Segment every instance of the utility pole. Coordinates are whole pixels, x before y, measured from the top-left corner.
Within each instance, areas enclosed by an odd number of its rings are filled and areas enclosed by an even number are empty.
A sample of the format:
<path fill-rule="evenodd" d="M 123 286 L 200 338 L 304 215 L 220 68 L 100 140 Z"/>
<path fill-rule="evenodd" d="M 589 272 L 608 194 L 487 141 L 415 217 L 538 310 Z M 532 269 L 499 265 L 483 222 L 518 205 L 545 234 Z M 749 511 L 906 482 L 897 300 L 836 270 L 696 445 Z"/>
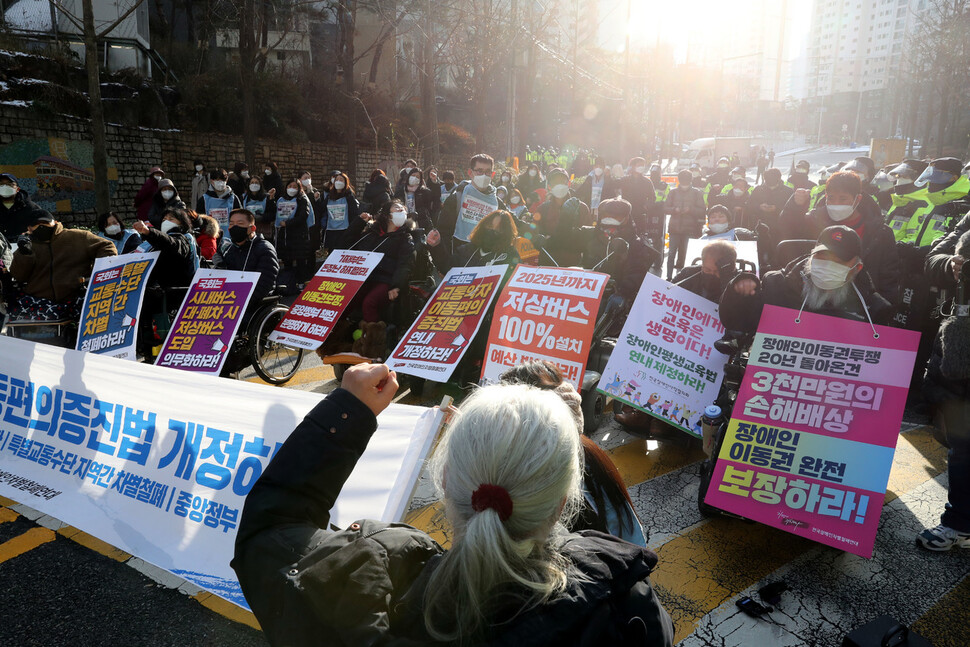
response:
<path fill-rule="evenodd" d="M 620 146 L 629 141 L 629 123 L 632 112 L 631 91 L 630 87 L 631 83 L 631 40 L 629 26 L 631 24 L 632 10 L 632 0 L 627 0 L 626 31 L 624 73 L 622 111 L 620 125 L 621 136 L 620 139 Z M 621 149 L 616 152 L 623 157 Z"/>
<path fill-rule="evenodd" d="M 90 129 L 92 138 L 94 181 L 96 210 L 100 214 L 110 211 L 110 198 L 107 173 L 106 134 L 105 120 L 100 88 L 100 70 L 98 56 L 98 35 L 95 28 L 92 0 L 82 0 L 84 41 L 85 49 L 85 67 L 87 72 L 90 113 Z"/>
<path fill-rule="evenodd" d="M 510 27 L 512 31 L 511 45 L 509 49 L 508 97 L 507 114 L 507 159 L 510 164 L 515 154 L 516 103 L 515 91 L 517 74 L 516 69 L 517 43 L 519 32 L 518 9 L 518 0 L 511 0 Z"/>

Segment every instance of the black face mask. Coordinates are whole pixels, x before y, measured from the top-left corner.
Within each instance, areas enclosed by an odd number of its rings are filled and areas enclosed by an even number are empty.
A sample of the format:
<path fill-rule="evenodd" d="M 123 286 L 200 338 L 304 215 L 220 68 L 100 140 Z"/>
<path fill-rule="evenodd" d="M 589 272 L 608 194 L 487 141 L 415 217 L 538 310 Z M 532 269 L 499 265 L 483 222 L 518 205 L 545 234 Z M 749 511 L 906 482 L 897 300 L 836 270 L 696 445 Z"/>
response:
<path fill-rule="evenodd" d="M 52 239 L 54 232 L 54 226 L 39 225 L 31 235 L 31 239 L 37 242 L 48 242 Z"/>
<path fill-rule="evenodd" d="M 240 245 L 249 239 L 249 227 L 231 226 L 228 229 L 230 238 L 234 244 Z"/>
<path fill-rule="evenodd" d="M 498 231 L 490 229 L 486 229 L 481 231 L 478 237 L 480 248 L 485 251 L 496 251 L 501 245 L 501 233 Z"/>

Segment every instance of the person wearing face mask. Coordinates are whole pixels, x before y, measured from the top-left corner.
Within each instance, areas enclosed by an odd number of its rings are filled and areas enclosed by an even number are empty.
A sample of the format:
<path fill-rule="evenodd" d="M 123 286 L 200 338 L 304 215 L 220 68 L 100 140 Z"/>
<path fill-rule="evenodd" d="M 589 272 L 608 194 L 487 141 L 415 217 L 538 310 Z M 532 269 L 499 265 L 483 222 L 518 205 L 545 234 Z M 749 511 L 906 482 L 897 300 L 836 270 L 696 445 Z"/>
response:
<path fill-rule="evenodd" d="M 601 202 L 596 226 L 582 227 L 578 239 L 583 254 L 581 265 L 586 268 L 609 274 L 615 279 L 616 294 L 632 303 L 646 274 L 651 267 L 662 260 L 662 253 L 650 246 L 637 234 L 631 219 L 632 208 L 629 202 L 621 198 L 610 198 Z"/>
<path fill-rule="evenodd" d="M 171 179 L 164 178 L 158 182 L 158 190 L 152 201 L 146 220 L 151 223 L 153 227 L 159 227 L 161 222 L 161 214 L 167 209 L 173 208 L 182 209 L 186 206 L 179 195 Z"/>
<path fill-rule="evenodd" d="M 728 157 L 722 157 L 718 159 L 714 172 L 709 176 L 708 180 L 711 186 L 711 194 L 715 196 L 719 195 L 724 187 L 731 183 L 731 164 Z"/>
<path fill-rule="evenodd" d="M 730 171 L 730 182 L 723 186 L 718 194 L 719 195 L 724 195 L 728 194 L 733 190 L 735 182 L 741 179 L 747 180 L 746 172 L 743 167 L 737 166 Z"/>
<path fill-rule="evenodd" d="M 309 245 L 307 262 L 311 267 L 316 259 L 316 252 L 321 248 L 323 234 L 327 229 L 327 223 L 328 213 L 324 206 L 324 197 L 330 188 L 319 189 L 314 185 L 310 170 L 300 172 L 299 178 L 305 194 L 309 200 L 311 209 L 308 221 Z"/>
<path fill-rule="evenodd" d="M 792 169 L 788 179 L 788 183 L 793 190 L 802 189 L 810 190 L 816 187 L 816 183 L 810 180 L 808 176 L 810 169 L 810 163 L 806 160 L 799 160 Z"/>
<path fill-rule="evenodd" d="M 196 159 L 193 163 L 193 172 L 191 176 L 191 200 L 190 205 L 197 205 L 200 198 L 207 190 L 209 186 L 209 180 L 207 171 L 201 159 Z"/>
<path fill-rule="evenodd" d="M 530 205 L 539 201 L 539 197 L 534 197 L 531 195 L 543 186 L 543 179 L 539 171 L 539 167 L 537 163 L 533 162 L 519 175 L 516 181 L 516 186 Z"/>
<path fill-rule="evenodd" d="M 112 242 L 115 246 L 116 250 L 119 255 L 135 252 L 142 241 L 139 234 L 133 230 L 127 229 L 122 218 L 114 212 L 107 212 L 99 215 L 97 221 L 97 226 L 102 237 Z"/>
<path fill-rule="evenodd" d="M 324 249 L 329 250 L 344 248 L 350 241 L 346 240 L 346 231 L 351 223 L 358 219 L 361 209 L 348 176 L 344 173 L 340 173 L 332 180 L 330 191 L 323 197 L 321 208 L 326 210 L 328 215 L 325 234 L 322 242 Z"/>
<path fill-rule="evenodd" d="M 565 233 L 560 224 L 562 209 L 566 202 L 570 200 L 569 177 L 563 169 L 554 169 L 547 174 L 547 198 L 534 212 L 534 220 L 539 234 L 546 236 L 561 235 Z M 588 226 L 593 224 L 592 216 L 588 205 L 577 197 L 576 202 L 580 205 L 578 214 L 579 220 L 575 226 Z"/>
<path fill-rule="evenodd" d="M 691 186 L 692 175 L 689 170 L 683 170 L 678 175 L 678 187 L 672 190 L 664 204 L 665 212 L 670 215 L 669 228 L 669 247 L 666 266 L 667 281 L 672 279 L 675 267 L 678 271 L 685 266 L 688 239 L 700 237 L 707 213 L 703 193 L 698 189 Z"/>
<path fill-rule="evenodd" d="M 783 270 L 768 271 L 760 280 L 753 273 L 740 272 L 731 280 L 720 299 L 719 315 L 726 329 L 734 331 L 754 332 L 757 328 L 764 305 L 776 305 L 796 311 L 819 313 L 857 321 L 885 324 L 892 315 L 893 307 L 875 288 L 862 260 L 862 240 L 854 230 L 843 225 L 835 225 L 823 229 L 811 254 L 788 264 Z"/>
<path fill-rule="evenodd" d="M 227 227 L 229 214 L 234 209 L 243 208 L 239 198 L 227 184 L 228 175 L 225 169 L 217 169 L 210 171 L 210 188 L 204 193 L 195 206 L 195 211 L 200 214 L 205 214 L 213 218 L 223 230 Z"/>
<path fill-rule="evenodd" d="M 159 183 L 164 177 L 164 172 L 160 166 L 153 166 L 149 171 L 146 179 L 133 200 L 137 215 L 138 220 L 146 220 L 153 203 L 153 199 L 157 192 Z"/>
<path fill-rule="evenodd" d="M 753 228 L 756 222 L 749 222 L 757 218 L 753 215 L 749 215 L 750 194 L 751 190 L 746 179 L 742 176 L 738 176 L 725 188 L 727 192 L 723 192 L 713 201 L 715 205 L 723 205 L 731 212 L 733 221 L 745 227 Z"/>
<path fill-rule="evenodd" d="M 523 221 L 530 215 L 522 194 L 517 188 L 512 188 L 509 198 L 509 210 L 515 219 Z"/>
<path fill-rule="evenodd" d="M 510 168 L 505 168 L 502 172 L 498 179 L 498 186 L 503 186 L 507 189 L 511 188 L 513 183 L 513 173 L 514 169 Z"/>
<path fill-rule="evenodd" d="M 684 268 L 674 279 L 674 283 L 714 303 L 718 303 L 725 289 L 737 274 L 737 250 L 728 240 L 715 240 L 705 244 L 701 252 L 701 264 Z"/>
<path fill-rule="evenodd" d="M 440 205 L 444 202 L 441 198 L 443 182 L 436 167 L 433 166 L 428 168 L 426 174 L 426 186 L 427 186 L 438 203 L 437 208 L 440 212 Z"/>
<path fill-rule="evenodd" d="M 36 214 L 34 220 L 28 223 L 27 232 L 17 239 L 18 249 L 14 252 L 10 266 L 10 274 L 22 291 L 11 308 L 13 318 L 44 319 L 78 318 L 83 297 L 83 283 L 91 274 L 95 259 L 117 255 L 114 243 L 83 229 L 67 229 L 47 212 Z"/>
<path fill-rule="evenodd" d="M 750 191 L 749 210 L 750 216 L 746 224 L 750 228 L 754 228 L 760 221 L 771 229 L 775 229 L 781 213 L 794 191 L 782 182 L 782 175 L 780 170 L 775 168 L 768 168 L 763 173 L 764 182 Z"/>
<path fill-rule="evenodd" d="M 248 181 L 247 189 L 242 199 L 243 208 L 254 214 L 257 233 L 268 240 L 273 239 L 275 232 L 276 206 L 276 188 L 264 189 L 264 184 L 259 177 L 253 177 Z"/>
<path fill-rule="evenodd" d="M 272 161 L 267 161 L 263 166 L 261 181 L 262 181 L 263 190 L 267 193 L 274 189 L 276 198 L 280 197 L 284 192 L 284 183 L 278 167 L 276 163 Z"/>
<path fill-rule="evenodd" d="M 445 273 L 453 267 L 477 267 L 498 264 L 506 264 L 515 267 L 520 261 L 515 244 L 518 232 L 514 219 L 509 211 L 500 210 L 492 213 L 482 219 L 472 232 L 469 242 L 456 249 L 453 254 L 448 253 L 447 246 L 443 245 L 432 246 L 431 251 L 438 272 Z"/>
<path fill-rule="evenodd" d="M 399 175 L 398 180 L 395 186 L 394 194 L 397 194 L 402 189 L 406 187 L 408 177 L 413 169 L 417 168 L 417 162 L 413 159 L 409 159 L 405 161 Z"/>
<path fill-rule="evenodd" d="M 228 233 L 231 243 L 222 255 L 222 267 L 227 270 L 260 272 L 260 278 L 255 287 L 246 314 L 250 314 L 260 306 L 260 301 L 272 291 L 276 283 L 280 265 L 276 251 L 272 244 L 257 232 L 257 219 L 254 213 L 246 209 L 238 209 L 231 212 Z"/>
<path fill-rule="evenodd" d="M 455 173 L 449 170 L 441 174 L 440 197 L 440 201 L 442 206 L 457 186 L 455 180 Z"/>
<path fill-rule="evenodd" d="M 404 203 L 410 217 L 415 220 L 417 226 L 427 231 L 432 230 L 442 203 L 424 183 L 424 175 L 420 168 L 414 167 L 408 175 L 404 188 L 398 191 L 394 197 Z"/>
<path fill-rule="evenodd" d="M 734 227 L 734 220 L 733 215 L 729 208 L 721 204 L 717 204 L 709 208 L 707 215 L 707 223 L 700 238 L 704 240 L 723 240 L 727 241 L 742 240 L 755 240 L 754 233 L 750 230 Z"/>
<path fill-rule="evenodd" d="M 491 183 L 494 165 L 493 159 L 485 154 L 476 154 L 470 159 L 468 174 L 469 179 L 458 184 L 442 206 L 437 225 L 437 232 L 430 232 L 429 239 L 439 238 L 443 243 L 451 245 L 453 250 L 462 244 L 469 242 L 471 232 L 483 217 L 505 206 L 498 199 L 495 188 Z"/>
<path fill-rule="evenodd" d="M 927 187 L 914 184 L 929 164 L 915 159 L 904 159 L 903 162 L 890 169 L 887 174 L 893 183 L 893 187 L 888 191 L 891 204 L 886 217 L 887 223 L 893 231 L 897 242 L 911 242 L 910 237 L 914 234 L 908 225 L 917 209 L 925 207 L 930 203 L 926 200 Z"/>
<path fill-rule="evenodd" d="M 661 165 L 654 163 L 650 167 L 648 175 L 655 189 L 656 201 L 662 203 L 666 198 L 670 191 L 670 187 L 667 183 L 663 181 Z"/>
<path fill-rule="evenodd" d="M 616 196 L 618 187 L 608 172 L 605 160 L 601 157 L 596 157 L 591 170 L 576 192 L 578 198 L 589 206 L 595 219 L 600 204 L 603 200 L 610 199 Z"/>
<path fill-rule="evenodd" d="M 233 172 L 229 174 L 227 182 L 229 187 L 235 195 L 240 196 L 245 194 L 250 175 L 248 165 L 238 160 L 234 165 Z"/>
<path fill-rule="evenodd" d="M 9 241 L 15 241 L 20 234 L 26 232 L 29 224 L 34 222 L 42 216 L 50 216 L 51 214 L 33 202 L 26 191 L 21 189 L 18 180 L 12 173 L 0 173 L 0 233 Z"/>
<path fill-rule="evenodd" d="M 309 199 L 304 191 L 304 186 L 299 178 L 294 178 L 285 186 L 285 194 L 277 199 L 276 220 L 276 246 L 281 263 L 280 279 L 290 290 L 298 288 L 312 277 L 312 264 L 307 261 L 313 251 L 310 246 L 309 220 L 314 212 Z"/>
<path fill-rule="evenodd" d="M 190 231 L 196 241 L 199 254 L 201 258 L 208 262 L 219 262 L 218 255 L 220 243 L 220 236 L 222 231 L 215 218 L 190 210 L 184 210 L 189 217 L 191 225 Z M 228 241 L 224 242 L 228 245 Z"/>
<path fill-rule="evenodd" d="M 398 299 L 403 291 L 407 290 L 415 258 L 415 246 L 412 236 L 414 221 L 408 218 L 406 207 L 400 200 L 394 199 L 384 205 L 372 220 L 364 217 L 368 214 L 362 214 L 351 223 L 346 235 L 348 240 L 355 240 L 347 249 L 384 253 L 384 255 L 355 298 L 355 304 L 359 304 L 362 310 L 363 322 L 385 321 L 388 303 Z"/>

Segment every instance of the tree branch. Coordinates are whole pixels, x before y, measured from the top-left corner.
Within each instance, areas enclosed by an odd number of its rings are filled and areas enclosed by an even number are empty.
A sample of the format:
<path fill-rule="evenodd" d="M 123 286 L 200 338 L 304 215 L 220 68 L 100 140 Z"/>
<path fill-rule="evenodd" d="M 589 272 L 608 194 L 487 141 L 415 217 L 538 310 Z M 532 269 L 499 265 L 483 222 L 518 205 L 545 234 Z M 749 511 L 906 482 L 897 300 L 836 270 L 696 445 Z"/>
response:
<path fill-rule="evenodd" d="M 111 32 L 141 5 L 144 0 L 136 0 L 133 5 L 106 28 L 98 34 L 98 38 L 102 38 Z"/>

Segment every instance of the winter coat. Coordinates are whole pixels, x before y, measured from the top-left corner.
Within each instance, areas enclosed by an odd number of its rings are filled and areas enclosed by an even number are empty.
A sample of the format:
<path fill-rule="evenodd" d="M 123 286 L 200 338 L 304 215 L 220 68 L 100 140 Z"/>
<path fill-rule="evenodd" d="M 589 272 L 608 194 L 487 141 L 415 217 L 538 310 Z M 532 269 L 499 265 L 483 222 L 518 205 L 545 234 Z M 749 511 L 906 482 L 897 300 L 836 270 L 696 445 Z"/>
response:
<path fill-rule="evenodd" d="M 805 275 L 812 257 L 806 256 L 791 262 L 784 269 L 767 272 L 760 281 L 753 273 L 739 272 L 722 294 L 719 307 L 721 320 L 727 330 L 754 332 L 757 328 L 764 305 L 774 305 L 796 310 L 800 309 L 804 300 L 803 289 L 806 280 L 810 280 Z M 872 321 L 877 324 L 888 322 L 892 314 L 892 305 L 874 289 L 871 279 L 864 268 L 853 280 L 864 300 Z M 838 311 L 827 310 L 820 313 L 863 322 L 868 321 L 857 295 L 852 294 L 845 309 Z M 760 286 L 753 296 L 740 295 L 734 291 L 733 284 L 743 279 L 754 279 Z"/>
<path fill-rule="evenodd" d="M 647 228 L 647 216 L 653 209 L 656 202 L 655 188 L 651 180 L 645 176 L 633 172 L 620 180 L 619 187 L 623 199 L 631 203 L 631 216 L 634 225 L 638 232 L 645 232 Z"/>
<path fill-rule="evenodd" d="M 222 254 L 222 263 L 225 269 L 243 271 L 259 272 L 260 276 L 250 301 L 251 304 L 256 304 L 271 292 L 275 286 L 280 267 L 276 249 L 262 236 L 258 234 L 253 238 L 248 240 L 241 245 L 230 243 Z"/>
<path fill-rule="evenodd" d="M 367 213 L 376 214 L 380 209 L 380 207 L 391 199 L 391 188 L 390 183 L 386 176 L 379 176 L 373 180 L 366 183 L 364 189 L 362 197 L 362 207 Z"/>
<path fill-rule="evenodd" d="M 280 259 L 285 262 L 305 260 L 311 253 L 309 230 L 307 224 L 310 207 L 310 199 L 304 194 L 298 194 L 297 199 L 297 207 L 291 219 L 282 226 L 277 228 L 276 237 L 276 247 Z M 290 200 L 287 195 L 277 200 L 277 211 L 279 211 L 279 201 L 285 199 Z"/>
<path fill-rule="evenodd" d="M 414 219 L 418 226 L 424 230 L 429 231 L 434 227 L 433 223 L 437 221 L 438 212 L 441 208 L 440 193 L 436 196 L 426 187 L 419 187 L 414 193 L 414 208 L 409 216 Z M 394 197 L 406 205 L 406 188 L 395 193 Z"/>
<path fill-rule="evenodd" d="M 590 173 L 579 187 L 575 190 L 575 195 L 592 209 L 592 196 L 595 177 L 593 173 Z M 600 201 L 615 198 L 619 190 L 619 183 L 615 181 L 606 173 L 604 173 Z"/>
<path fill-rule="evenodd" d="M 172 198 L 166 201 L 161 195 L 161 191 L 157 191 L 151 202 L 148 212 L 147 220 L 156 228 L 160 228 L 163 217 L 162 215 L 165 210 L 170 208 L 179 209 L 185 209 L 186 205 L 182 200 L 176 188 L 172 187 L 175 192 Z"/>
<path fill-rule="evenodd" d="M 10 271 L 14 280 L 18 282 L 26 293 L 32 296 L 59 302 L 71 301 L 79 296 L 83 282 L 90 277 L 95 259 L 117 255 L 114 244 L 86 230 L 80 229 L 65 229 L 61 223 L 55 222 L 53 226 L 53 234 L 48 241 L 42 242 L 36 237 L 36 233 L 31 235 L 32 243 L 29 247 L 21 245 L 13 255 Z"/>
<path fill-rule="evenodd" d="M 780 182 L 774 189 L 765 184 L 757 185 L 751 192 L 748 201 L 748 207 L 745 211 L 745 222 L 737 224 L 753 229 L 760 221 L 772 229 L 776 226 L 784 208 L 793 194 L 793 190 Z M 774 210 L 762 210 L 761 204 L 774 205 Z"/>
<path fill-rule="evenodd" d="M 230 193 L 221 196 L 218 194 L 210 187 L 198 200 L 195 207 L 196 214 L 207 214 L 204 197 L 207 195 L 214 198 L 220 198 L 227 199 L 232 195 L 233 203 L 232 209 L 241 208 L 242 205 L 238 196 L 230 191 Z"/>
<path fill-rule="evenodd" d="M 368 282 L 388 284 L 392 288 L 407 289 L 415 259 L 415 245 L 411 235 L 415 226 L 413 220 L 408 219 L 403 226 L 390 233 L 382 232 L 376 222 L 367 223 L 360 217 L 351 223 L 346 233 L 347 249 L 380 252 L 385 254 L 372 273 L 368 278 Z"/>
<path fill-rule="evenodd" d="M 276 189 L 276 199 L 285 194 L 285 185 L 279 172 L 274 171 L 269 176 L 263 175 L 262 178 L 262 183 L 263 191 L 268 193 L 272 189 Z"/>
<path fill-rule="evenodd" d="M 736 269 L 721 270 L 720 276 L 705 274 L 701 265 L 692 265 L 681 270 L 673 279 L 673 283 L 714 303 L 719 303 L 725 288 L 737 273 Z"/>
<path fill-rule="evenodd" d="M 190 284 L 195 274 L 198 251 L 197 245 L 191 233 L 184 233 L 174 229 L 169 233 L 164 233 L 156 229 L 149 229 L 144 235 L 144 240 L 150 244 L 152 250 L 161 252 L 149 279 L 150 285 L 157 285 L 163 288 L 186 287 Z"/>
<path fill-rule="evenodd" d="M 938 403 L 956 399 L 961 400 L 970 400 L 970 380 L 964 380 L 948 378 L 942 374 L 943 348 L 940 332 L 937 332 L 926 368 L 922 391 L 925 398 L 932 403 Z M 954 255 L 959 238 L 970 229 L 970 214 L 962 218 L 953 231 L 936 241 L 929 251 L 925 261 L 925 275 L 934 284 L 952 289 L 957 286 L 950 265 L 950 257 Z M 943 310 L 949 313 L 949 307 L 944 306 Z"/>
<path fill-rule="evenodd" d="M 518 251 L 513 244 L 496 251 L 485 251 L 470 242 L 456 247 L 453 254 L 448 252 L 449 246 L 443 243 L 431 248 L 431 252 L 434 263 L 438 271 L 444 274 L 454 267 L 477 267 L 506 264 L 514 268 L 520 261 Z"/>
<path fill-rule="evenodd" d="M 339 532 L 330 530 L 330 509 L 377 427 L 375 415 L 351 393 L 339 388 L 318 404 L 292 433 L 252 489 L 245 502 L 231 562 L 247 600 L 272 645 L 318 645 L 323 635 L 329 645 L 437 645 L 424 628 L 422 603 L 428 580 L 444 551 L 429 535 L 404 524 L 362 520 Z M 477 640 L 467 639 L 461 644 L 528 647 L 597 645 L 658 647 L 672 645 L 673 625 L 648 581 L 658 559 L 653 552 L 592 530 L 565 535 L 558 549 L 575 567 L 561 596 L 525 611 L 517 602 L 494 611 L 493 622 Z"/>
<path fill-rule="evenodd" d="M 848 221 L 836 223 L 828 218 L 824 195 L 813 210 L 806 214 L 807 207 L 796 204 L 794 197 L 789 200 L 782 213 L 779 223 L 780 234 L 771 236 L 776 241 L 799 239 L 815 240 L 824 228 L 838 224 L 849 226 L 859 233 L 862 241 L 862 251 L 861 258 L 877 292 L 894 304 L 899 302 L 902 268 L 893 230 L 884 223 L 883 215 L 877 204 L 868 196 L 863 197 L 857 210 L 861 216 L 860 221 L 851 226 Z"/>
<path fill-rule="evenodd" d="M 560 267 L 564 267 L 581 264 L 583 250 L 582 243 L 576 243 L 581 240 L 580 227 L 592 226 L 592 214 L 587 204 L 580 202 L 579 214 L 563 216 L 561 209 L 568 198 L 561 201 L 551 196 L 546 202 L 539 206 L 533 217 L 539 234 L 548 238 L 544 241 L 536 240 L 551 257 Z M 539 264 L 548 264 L 542 260 Z"/>
<path fill-rule="evenodd" d="M 347 231 L 352 223 L 360 219 L 361 205 L 353 191 L 346 189 L 341 194 L 325 194 L 321 196 L 321 210 L 325 212 L 327 217 L 327 228 L 323 239 L 324 247 L 329 250 L 344 248 L 353 242 L 347 240 Z M 345 217 L 348 225 L 343 229 L 337 229 L 331 228 L 338 223 L 331 223 L 329 207 L 331 200 L 340 200 L 346 199 L 347 207 Z"/>
<path fill-rule="evenodd" d="M 208 216 L 200 214 L 193 223 L 193 234 L 197 242 L 200 255 L 207 260 L 212 260 L 218 249 L 218 242 L 220 235 L 220 228 L 217 222 L 212 218 Z"/>
<path fill-rule="evenodd" d="M 8 241 L 15 242 L 20 235 L 27 232 L 27 228 L 35 222 L 38 217 L 51 214 L 33 202 L 25 191 L 21 189 L 14 195 L 13 204 L 8 208 L 0 199 L 0 232 Z"/>
<path fill-rule="evenodd" d="M 149 175 L 139 190 L 134 199 L 134 203 L 137 213 L 138 220 L 147 220 L 152 204 L 153 199 L 158 189 L 158 181 L 155 180 L 153 175 Z"/>
<path fill-rule="evenodd" d="M 671 215 L 667 231 L 672 235 L 686 235 L 692 238 L 700 237 L 706 218 L 706 210 L 703 193 L 699 190 L 692 187 L 688 188 L 678 188 L 671 190 L 664 203 L 664 209 L 666 213 Z M 679 213 L 675 213 L 675 209 L 679 210 Z"/>
<path fill-rule="evenodd" d="M 581 231 L 583 243 L 583 267 L 610 274 L 615 280 L 616 290 L 619 295 L 631 301 L 635 298 L 644 279 L 651 267 L 662 259 L 662 253 L 650 246 L 645 237 L 640 237 L 635 230 L 631 221 L 627 220 L 624 224 L 619 226 L 613 236 L 612 247 L 609 235 L 598 227 L 584 227 Z M 617 247 L 617 238 L 625 241 L 628 247 L 624 255 L 621 247 Z M 612 250 L 613 255 L 606 258 Z"/>
<path fill-rule="evenodd" d="M 208 174 L 204 169 L 203 172 L 193 174 L 191 181 L 191 205 L 197 205 L 201 197 L 209 188 L 209 183 Z"/>

